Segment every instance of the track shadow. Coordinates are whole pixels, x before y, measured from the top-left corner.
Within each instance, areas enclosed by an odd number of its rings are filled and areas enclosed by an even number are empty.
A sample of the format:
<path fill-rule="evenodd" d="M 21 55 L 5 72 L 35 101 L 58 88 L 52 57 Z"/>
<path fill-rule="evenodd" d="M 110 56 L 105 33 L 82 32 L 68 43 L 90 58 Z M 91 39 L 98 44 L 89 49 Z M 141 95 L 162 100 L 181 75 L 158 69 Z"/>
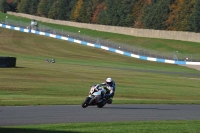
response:
<path fill-rule="evenodd" d="M 67 131 L 50 131 L 46 130 L 32 129 L 18 128 L 11 128 L 7 127 L 3 128 L 5 127 L 0 127 L 0 133 L 79 133 L 81 132 Z"/>
<path fill-rule="evenodd" d="M 105 107 L 103 108 L 110 109 L 125 109 L 138 110 L 180 110 L 178 109 L 169 109 L 155 108 L 140 108 L 126 107 Z"/>

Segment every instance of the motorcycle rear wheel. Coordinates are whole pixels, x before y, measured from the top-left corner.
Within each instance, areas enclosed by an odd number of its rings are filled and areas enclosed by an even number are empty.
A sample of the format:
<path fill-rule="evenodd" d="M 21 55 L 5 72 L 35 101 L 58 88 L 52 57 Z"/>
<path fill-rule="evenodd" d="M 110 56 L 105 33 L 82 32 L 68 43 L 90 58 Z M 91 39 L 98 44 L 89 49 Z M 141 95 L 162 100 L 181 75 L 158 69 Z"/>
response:
<path fill-rule="evenodd" d="M 85 108 L 87 107 L 89 102 L 91 98 L 89 97 L 88 96 L 82 104 L 82 107 Z"/>

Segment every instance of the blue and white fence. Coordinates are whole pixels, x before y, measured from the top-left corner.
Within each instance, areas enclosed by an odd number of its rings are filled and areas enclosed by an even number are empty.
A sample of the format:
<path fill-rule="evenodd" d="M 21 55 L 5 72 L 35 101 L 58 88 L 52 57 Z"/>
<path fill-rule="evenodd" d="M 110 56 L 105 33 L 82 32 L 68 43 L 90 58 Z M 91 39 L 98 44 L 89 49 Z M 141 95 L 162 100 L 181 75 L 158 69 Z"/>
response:
<path fill-rule="evenodd" d="M 71 42 L 80 44 L 97 48 L 105 50 L 116 53 L 123 55 L 140 59 L 150 61 L 152 61 L 164 63 L 176 64 L 183 65 L 200 65 L 200 62 L 181 61 L 172 60 L 157 58 L 148 57 L 134 54 L 129 52 L 124 51 L 117 49 L 104 46 L 98 45 L 100 44 L 95 44 L 79 40 L 67 37 L 57 35 L 44 32 L 42 32 L 35 30 L 26 29 L 18 27 L 11 26 L 4 24 L 0 24 L 0 28 L 1 27 L 9 29 L 16 30 L 22 32 L 31 33 L 35 34 L 42 35 L 49 37 L 55 38 L 68 41 Z"/>

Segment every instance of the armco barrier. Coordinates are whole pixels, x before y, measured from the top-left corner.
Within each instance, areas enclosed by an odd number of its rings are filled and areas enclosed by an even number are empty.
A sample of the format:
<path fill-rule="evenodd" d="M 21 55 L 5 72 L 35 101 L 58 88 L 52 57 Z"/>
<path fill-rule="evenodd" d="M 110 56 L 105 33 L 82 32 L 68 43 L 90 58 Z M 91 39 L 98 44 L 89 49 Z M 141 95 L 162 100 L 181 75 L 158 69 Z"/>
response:
<path fill-rule="evenodd" d="M 180 61 L 170 60 L 158 58 L 154 58 L 150 57 L 142 56 L 134 54 L 124 51 L 123 51 L 116 49 L 108 47 L 102 46 L 98 44 L 93 44 L 88 42 L 82 41 L 75 39 L 67 37 L 56 35 L 44 32 L 42 32 L 34 30 L 26 29 L 18 27 L 11 26 L 3 24 L 0 24 L 0 28 L 1 27 L 5 28 L 19 31 L 28 33 L 32 33 L 40 35 L 42 35 L 63 40 L 80 44 L 93 47 L 98 48 L 112 52 L 120 54 L 127 56 L 136 58 L 149 61 L 152 61 L 164 63 L 176 64 L 183 65 L 200 65 L 200 62 L 196 62 Z"/>

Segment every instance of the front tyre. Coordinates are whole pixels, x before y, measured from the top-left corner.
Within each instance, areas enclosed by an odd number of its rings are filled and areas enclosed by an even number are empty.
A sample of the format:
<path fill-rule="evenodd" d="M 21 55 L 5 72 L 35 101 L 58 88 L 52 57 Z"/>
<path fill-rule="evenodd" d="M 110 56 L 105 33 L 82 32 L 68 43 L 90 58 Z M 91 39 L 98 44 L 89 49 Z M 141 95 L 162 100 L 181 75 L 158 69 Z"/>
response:
<path fill-rule="evenodd" d="M 91 98 L 89 97 L 88 96 L 82 104 L 82 107 L 85 108 L 87 107 L 89 102 Z"/>

